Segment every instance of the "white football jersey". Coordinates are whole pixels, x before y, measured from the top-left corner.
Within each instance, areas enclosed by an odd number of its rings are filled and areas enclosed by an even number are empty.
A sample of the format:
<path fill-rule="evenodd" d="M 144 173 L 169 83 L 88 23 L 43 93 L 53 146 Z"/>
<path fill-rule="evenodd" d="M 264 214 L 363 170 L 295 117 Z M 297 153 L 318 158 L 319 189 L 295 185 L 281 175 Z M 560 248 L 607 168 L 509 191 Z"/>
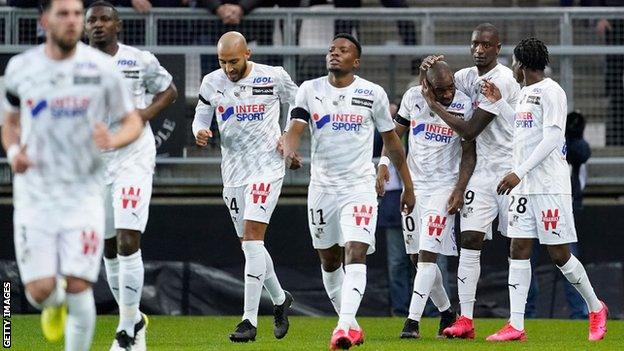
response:
<path fill-rule="evenodd" d="M 302 108 L 310 114 L 309 126 L 311 134 L 311 185 L 320 187 L 333 193 L 341 193 L 352 192 L 358 184 L 367 187 L 375 180 L 375 168 L 372 162 L 373 148 L 374 128 L 381 132 L 394 130 L 394 124 L 390 115 L 388 98 L 382 87 L 357 76 L 349 86 L 342 88 L 336 88 L 329 83 L 328 76 L 315 79 L 304 82 L 297 93 L 296 107 Z"/>
<path fill-rule="evenodd" d="M 430 195 L 442 193 L 446 193 L 454 188 L 458 177 L 461 158 L 461 137 L 450 128 L 439 116 L 432 112 L 421 93 L 422 87 L 417 86 L 409 89 L 403 96 L 398 115 L 409 122 L 408 137 L 409 144 L 408 163 L 415 190 L 418 195 Z M 445 110 L 462 119 L 469 119 L 471 102 L 470 98 L 460 91 L 456 90 L 453 101 Z"/>
<path fill-rule="evenodd" d="M 518 167 L 531 155 L 543 138 L 543 129 L 550 126 L 557 126 L 565 132 L 567 116 L 567 99 L 564 91 L 559 84 L 549 78 L 521 89 L 521 99 L 515 110 L 515 130 L 513 148 L 514 166 Z M 554 150 L 537 166 L 527 174 L 512 192 L 519 194 L 571 194 L 570 170 L 566 160 L 566 141 L 562 132 L 558 147 Z"/>
<path fill-rule="evenodd" d="M 279 123 L 280 113 L 280 103 L 287 103 L 292 107 L 297 90 L 297 86 L 282 67 L 276 67 L 250 62 L 251 70 L 248 76 L 232 83 L 221 69 L 212 72 L 204 77 L 200 87 L 199 98 L 193 123 L 193 132 L 195 136 L 200 129 L 209 129 L 215 110 L 221 141 L 222 161 L 221 166 L 223 185 L 227 187 L 237 187 L 257 181 L 269 182 L 283 177 L 285 173 L 284 159 L 276 149 L 281 132 Z"/>
<path fill-rule="evenodd" d="M 499 89 L 503 98 L 513 108 L 519 101 L 520 86 L 514 78 L 510 69 L 499 63 L 497 66 L 484 75 L 480 77 L 476 66 L 465 68 L 455 73 L 455 82 L 456 88 L 470 97 L 472 101 L 472 111 L 480 108 L 497 116 L 479 135 L 476 139 L 477 162 L 470 184 L 478 184 L 490 188 L 493 183 L 497 183 L 512 170 L 513 160 L 512 154 L 513 134 L 513 125 L 500 115 L 498 110 L 481 92 L 482 79 L 490 79 Z"/>
<path fill-rule="evenodd" d="M 106 122 L 107 118 L 116 122 L 134 109 L 130 95 L 124 84 L 123 79 L 109 56 L 79 42 L 75 54 L 66 60 L 52 60 L 44 53 L 44 45 L 37 46 L 11 58 L 5 72 L 5 77 L 7 93 L 5 107 L 8 111 L 20 112 L 21 133 L 20 140 L 33 164 L 25 173 L 14 175 L 14 198 L 15 208 L 30 206 L 58 206 L 64 204 L 78 204 L 82 196 L 101 195 L 103 190 L 103 165 L 100 151 L 92 140 L 95 122 Z"/>
<path fill-rule="evenodd" d="M 117 69 L 122 72 L 127 89 L 131 94 L 136 108 L 144 108 L 149 106 L 154 95 L 166 90 L 172 82 L 172 77 L 160 64 L 158 60 L 153 54 L 123 44 L 119 44 L 118 52 L 113 56 Z M 137 140 L 123 148 L 104 152 L 103 158 L 106 162 L 105 180 L 106 184 L 112 183 L 119 172 L 123 172 L 125 168 L 138 166 L 148 174 L 153 173 L 156 153 L 155 140 L 149 123 L 146 123 L 143 132 Z M 109 128 L 114 131 L 120 127 L 109 119 Z"/>

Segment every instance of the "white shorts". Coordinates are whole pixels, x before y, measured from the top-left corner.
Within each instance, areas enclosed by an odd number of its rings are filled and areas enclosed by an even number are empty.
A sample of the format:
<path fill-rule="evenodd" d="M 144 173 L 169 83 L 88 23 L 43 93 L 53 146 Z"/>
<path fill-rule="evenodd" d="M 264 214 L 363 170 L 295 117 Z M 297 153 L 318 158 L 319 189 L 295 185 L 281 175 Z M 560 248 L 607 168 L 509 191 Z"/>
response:
<path fill-rule="evenodd" d="M 527 195 L 515 194 L 510 196 L 512 202 L 510 206 L 508 228 L 508 236 L 511 238 L 520 238 L 539 239 L 540 244 L 549 245 L 556 245 L 577 242 L 577 235 L 574 222 L 572 206 L 572 199 L 571 195 L 555 194 L 539 194 Z"/>
<path fill-rule="evenodd" d="M 308 222 L 314 249 L 327 249 L 337 244 L 341 246 L 350 241 L 362 242 L 369 245 L 367 255 L 375 252 L 375 230 L 377 221 L 378 209 L 377 196 L 373 188 L 369 191 L 350 194 L 338 194 L 321 192 L 318 188 L 310 186 L 308 190 Z"/>
<path fill-rule="evenodd" d="M 450 215 L 447 210 L 447 203 L 451 192 L 443 194 L 427 195 L 420 195 L 416 197 L 416 204 L 412 213 L 403 216 L 403 232 L 407 254 L 416 254 L 422 250 L 449 256 L 457 256 L 457 249 L 454 232 L 455 215 Z"/>
<path fill-rule="evenodd" d="M 64 207 L 59 205 L 54 211 L 30 208 L 22 211 L 16 211 L 14 215 L 14 233 L 16 256 L 21 279 L 24 284 L 40 279 L 59 275 L 76 277 L 95 283 L 98 277 L 103 248 L 104 208 L 101 196 L 76 200 L 79 206 Z"/>
<path fill-rule="evenodd" d="M 498 230 L 503 236 L 507 236 L 507 227 L 509 204 L 509 195 L 498 195 L 496 191 L 496 185 L 486 187 L 471 187 L 470 183 L 464 195 L 464 204 L 461 210 L 460 226 L 462 232 L 469 231 L 473 231 L 485 233 L 485 240 L 492 240 L 492 224 L 496 217 L 499 219 Z"/>
<path fill-rule="evenodd" d="M 110 239 L 116 237 L 116 229 L 124 229 L 144 232 L 147 224 L 149 213 L 149 208 L 152 191 L 152 182 L 153 178 L 152 174 L 139 169 L 135 171 L 130 170 L 118 175 L 114 182 L 106 186 L 105 203 L 106 220 L 105 229 L 105 239 Z"/>
<path fill-rule="evenodd" d="M 223 187 L 223 199 L 230 213 L 238 237 L 242 239 L 244 232 L 244 221 L 249 220 L 268 224 L 278 201 L 283 181 L 283 178 L 268 182 L 257 182 L 237 187 Z"/>

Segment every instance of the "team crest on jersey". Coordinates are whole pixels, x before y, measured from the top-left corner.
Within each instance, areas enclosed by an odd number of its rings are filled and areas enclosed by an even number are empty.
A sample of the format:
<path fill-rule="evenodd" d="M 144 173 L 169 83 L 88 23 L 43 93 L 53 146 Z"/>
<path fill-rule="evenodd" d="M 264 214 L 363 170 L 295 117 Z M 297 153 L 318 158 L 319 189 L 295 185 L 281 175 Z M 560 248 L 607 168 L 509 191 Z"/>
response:
<path fill-rule="evenodd" d="M 544 225 L 544 230 L 548 231 L 549 230 L 555 230 L 557 229 L 557 225 L 560 219 L 559 214 L 559 209 L 548 209 L 545 211 L 541 211 L 542 215 L 542 221 Z"/>
<path fill-rule="evenodd" d="M 357 98 L 353 97 L 351 100 L 351 105 L 355 106 L 359 106 L 368 108 L 372 108 L 373 106 L 373 100 L 365 99 L 361 98 Z"/>
<path fill-rule="evenodd" d="M 222 106 L 218 106 L 217 110 L 220 115 L 223 122 L 227 121 L 230 117 L 235 116 L 237 121 L 241 122 L 246 121 L 259 121 L 263 120 L 266 109 L 266 104 L 248 104 L 246 105 L 239 105 L 227 107 Z"/>
<path fill-rule="evenodd" d="M 373 206 L 362 205 L 360 206 L 353 206 L 353 211 L 354 211 L 353 215 L 355 219 L 355 223 L 358 227 L 363 225 L 368 226 L 370 223 L 370 221 L 373 216 Z"/>
<path fill-rule="evenodd" d="M 519 112 L 515 114 L 515 122 L 516 128 L 532 128 L 534 123 L 534 118 L 532 112 Z"/>
<path fill-rule="evenodd" d="M 416 120 L 412 120 L 411 124 L 412 128 L 412 132 L 413 136 L 416 136 L 422 132 L 424 132 L 424 139 L 438 142 L 447 144 L 451 142 L 454 135 L 453 130 L 449 127 L 436 124 L 428 123 L 423 123 L 417 124 Z"/>
<path fill-rule="evenodd" d="M 436 215 L 434 216 L 429 216 L 428 225 L 427 223 L 428 228 L 428 232 L 429 236 L 434 236 L 432 235 L 440 236 L 445 228 L 446 227 L 446 223 L 447 217 L 445 216 Z"/>

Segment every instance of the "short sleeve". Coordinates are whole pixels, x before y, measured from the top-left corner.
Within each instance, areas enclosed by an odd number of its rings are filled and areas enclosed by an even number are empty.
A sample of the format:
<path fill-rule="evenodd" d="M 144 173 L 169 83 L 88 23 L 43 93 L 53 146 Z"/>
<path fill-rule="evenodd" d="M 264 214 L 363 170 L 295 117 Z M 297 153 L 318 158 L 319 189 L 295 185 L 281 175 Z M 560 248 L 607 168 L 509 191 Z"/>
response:
<path fill-rule="evenodd" d="M 5 70 L 4 77 L 4 90 L 3 99 L 2 103 L 4 111 L 11 112 L 18 112 L 20 108 L 20 98 L 17 91 L 18 81 L 15 73 L 17 69 L 18 64 L 17 60 L 20 58 L 14 56 L 9 62 Z"/>
<path fill-rule="evenodd" d="M 118 122 L 135 108 L 132 99 L 131 94 L 124 83 L 124 79 L 120 71 L 116 70 L 116 65 L 112 64 L 109 67 L 113 69 L 108 69 L 104 72 L 104 79 L 107 108 L 109 112 L 110 120 L 111 124 Z"/>
<path fill-rule="evenodd" d="M 310 111 L 307 100 L 307 90 L 309 89 L 310 83 L 308 82 L 304 82 L 298 89 L 296 93 L 294 107 L 303 109 L 307 112 L 310 113 Z"/>
<path fill-rule="evenodd" d="M 420 88 L 419 90 L 417 86 L 413 88 L 411 88 L 405 92 L 401 100 L 401 103 L 397 114 L 401 117 L 405 119 L 410 120 L 413 107 L 414 107 L 414 95 L 420 92 Z"/>
<path fill-rule="evenodd" d="M 157 58 L 151 53 L 144 51 L 142 52 L 146 65 L 144 77 L 144 82 L 147 92 L 154 95 L 168 89 L 172 81 L 172 76 L 165 68 L 161 66 Z"/>
<path fill-rule="evenodd" d="M 278 83 L 278 95 L 281 102 L 289 104 L 292 108 L 295 105 L 295 101 L 298 88 L 296 84 L 292 80 L 289 74 L 281 67 L 277 67 Z"/>
<path fill-rule="evenodd" d="M 372 109 L 372 114 L 374 123 L 377 130 L 381 133 L 393 130 L 395 126 L 390 113 L 389 100 L 386 93 L 383 89 L 379 88 L 375 97 Z"/>
<path fill-rule="evenodd" d="M 541 98 L 543 117 L 543 129 L 552 126 L 556 126 L 565 131 L 567 115 L 567 99 L 564 91 L 561 88 L 558 87 L 552 88 L 545 91 Z"/>

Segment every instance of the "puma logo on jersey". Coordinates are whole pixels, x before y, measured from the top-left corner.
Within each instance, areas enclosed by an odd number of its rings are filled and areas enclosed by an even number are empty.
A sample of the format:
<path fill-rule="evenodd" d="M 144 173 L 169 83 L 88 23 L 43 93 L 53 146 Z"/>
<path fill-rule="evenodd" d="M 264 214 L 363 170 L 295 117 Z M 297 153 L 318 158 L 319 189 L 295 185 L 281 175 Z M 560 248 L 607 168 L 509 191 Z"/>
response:
<path fill-rule="evenodd" d="M 508 284 L 508 286 L 513 288 L 517 290 L 517 288 L 519 285 L 519 283 L 515 283 L 517 284 Z"/>
<path fill-rule="evenodd" d="M 424 298 L 425 296 L 425 294 L 422 294 L 418 292 L 415 290 L 412 292 L 417 295 L 421 298 Z"/>
<path fill-rule="evenodd" d="M 363 297 L 363 293 L 358 290 L 357 288 L 353 288 L 353 290 L 357 292 L 360 296 L 361 299 Z"/>
<path fill-rule="evenodd" d="M 465 279 L 466 281 L 467 277 L 461 278 L 458 276 L 458 281 L 463 282 L 461 283 L 465 284 Z"/>
<path fill-rule="evenodd" d="M 260 281 L 260 277 L 263 275 L 261 274 L 257 276 L 252 275 L 250 274 L 246 274 L 247 277 L 253 278 L 258 280 L 259 281 Z"/>

